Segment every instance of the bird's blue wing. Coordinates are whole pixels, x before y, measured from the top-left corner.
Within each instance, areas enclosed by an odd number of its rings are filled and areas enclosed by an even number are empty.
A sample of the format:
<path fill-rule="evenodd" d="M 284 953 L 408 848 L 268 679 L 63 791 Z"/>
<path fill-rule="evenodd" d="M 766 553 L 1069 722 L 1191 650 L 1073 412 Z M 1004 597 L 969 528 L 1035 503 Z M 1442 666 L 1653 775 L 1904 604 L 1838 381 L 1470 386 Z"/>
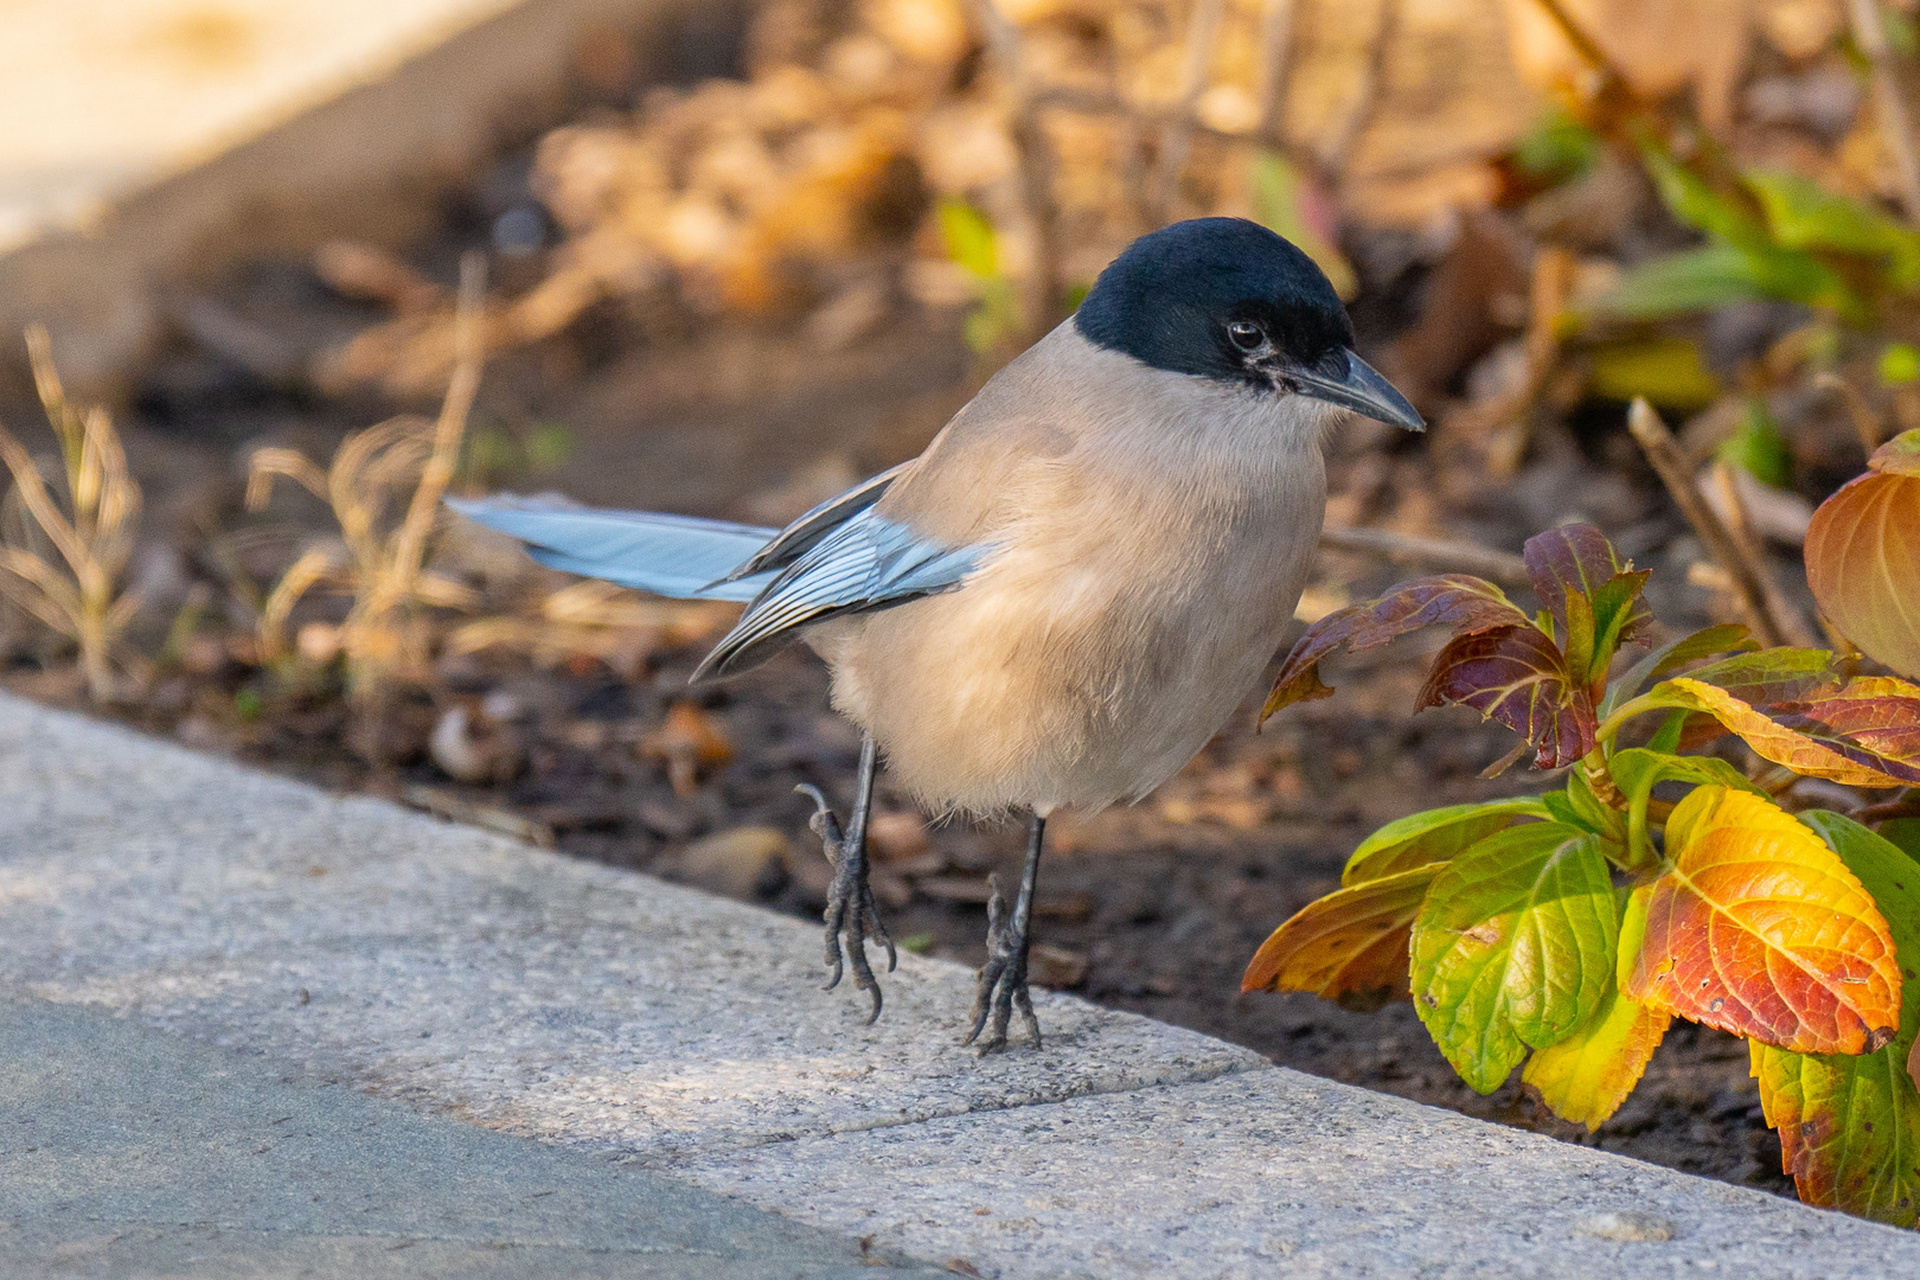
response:
<path fill-rule="evenodd" d="M 734 574 L 781 533 L 771 528 L 667 514 L 599 510 L 575 506 L 556 499 L 503 495 L 481 500 L 448 500 L 448 505 L 462 515 L 527 542 L 532 556 L 544 565 L 676 598 L 750 601 L 767 586 L 775 573 L 771 569 L 736 578 Z"/>
<path fill-rule="evenodd" d="M 878 515 L 868 504 L 835 525 L 769 581 L 737 623 L 700 665 L 693 679 L 740 670 L 766 656 L 770 645 L 797 626 L 844 614 L 888 607 L 959 586 L 991 548 L 979 545 L 952 547 L 925 538 L 903 524 Z"/>

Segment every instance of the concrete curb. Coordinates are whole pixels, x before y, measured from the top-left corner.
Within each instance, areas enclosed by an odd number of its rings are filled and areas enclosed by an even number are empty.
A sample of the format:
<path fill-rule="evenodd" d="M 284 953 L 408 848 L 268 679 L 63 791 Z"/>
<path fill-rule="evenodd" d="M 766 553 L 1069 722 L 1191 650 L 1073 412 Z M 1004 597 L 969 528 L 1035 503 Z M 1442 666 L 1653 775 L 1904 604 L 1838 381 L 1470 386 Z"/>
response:
<path fill-rule="evenodd" d="M 1759 1278 L 1920 1275 L 1920 1237 L 1294 1073 L 1210 1038 L 1054 995 L 1042 1002 L 1049 1047 L 982 1061 L 956 1045 L 972 975 L 951 964 L 903 956 L 881 1024 L 867 1029 L 848 994 L 819 992 L 817 928 L 656 881 L 539 852 L 363 798 L 345 799 L 0 695 L 0 996 L 100 1006 L 122 1018 L 256 1057 L 298 1082 L 336 1082 L 507 1133 L 642 1165 L 884 1250 L 1007 1276 L 1666 1276 L 1721 1269 Z"/>

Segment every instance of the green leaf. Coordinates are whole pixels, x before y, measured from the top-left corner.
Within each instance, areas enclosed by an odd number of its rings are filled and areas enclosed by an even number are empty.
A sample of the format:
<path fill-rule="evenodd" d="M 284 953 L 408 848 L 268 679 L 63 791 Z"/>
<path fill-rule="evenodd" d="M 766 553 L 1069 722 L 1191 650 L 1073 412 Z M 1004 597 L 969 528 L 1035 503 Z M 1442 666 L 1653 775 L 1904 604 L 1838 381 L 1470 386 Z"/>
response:
<path fill-rule="evenodd" d="M 1608 871 L 1596 835 L 1566 824 L 1549 821 L 1496 832 L 1457 857 L 1435 881 L 1412 928 L 1412 986 L 1417 1011 L 1438 1046 L 1468 1084 L 1482 1094 L 1498 1088 L 1531 1047 L 1543 1048 L 1565 1038 L 1596 1012 L 1613 978 L 1618 922 Z"/>
<path fill-rule="evenodd" d="M 1776 248 L 1752 249 L 1724 243 L 1712 243 L 1645 261 L 1625 272 L 1614 289 L 1594 305 L 1599 314 L 1632 320 L 1653 320 L 1714 309 L 1736 301 L 1773 298 L 1827 308 L 1854 322 L 1864 318 L 1868 310 L 1831 269 L 1803 251 Z"/>
<path fill-rule="evenodd" d="M 1630 800 L 1636 796 L 1648 794 L 1655 785 L 1664 782 L 1727 786 L 1764 797 L 1768 794 L 1727 761 L 1715 757 L 1674 755 L 1645 748 L 1627 748 L 1613 753 L 1608 766 L 1617 786 Z"/>
<path fill-rule="evenodd" d="M 1877 374 L 1882 383 L 1891 387 L 1908 385 L 1920 381 L 1920 349 L 1904 342 L 1892 342 L 1883 347 L 1877 363 Z"/>
<path fill-rule="evenodd" d="M 1821 837 L 1874 898 L 1894 940 L 1904 984 L 1899 1030 L 1893 1042 L 1875 1052 L 1856 1056 L 1799 1054 L 1754 1042 L 1750 1049 L 1766 1118 L 1780 1133 L 1784 1165 L 1804 1201 L 1907 1227 L 1920 1226 L 1920 1093 L 1908 1068 L 1920 1018 L 1920 868 L 1883 838 L 1839 814 L 1813 811 L 1798 816 Z"/>
<path fill-rule="evenodd" d="M 1792 480 L 1792 457 L 1787 443 L 1761 402 L 1750 399 L 1743 415 L 1740 428 L 1719 447 L 1716 455 L 1720 461 L 1744 470 L 1761 482 L 1775 488 L 1788 488 Z"/>
<path fill-rule="evenodd" d="M 1512 154 L 1515 167 L 1532 178 L 1555 184 L 1571 180 L 1587 173 L 1604 153 L 1605 145 L 1597 133 L 1562 108 L 1542 116 L 1516 144 Z"/>
<path fill-rule="evenodd" d="M 1706 367 L 1697 342 L 1681 337 L 1653 337 L 1603 343 L 1592 349 L 1588 389 L 1598 397 L 1625 402 L 1640 396 L 1661 407 L 1684 412 L 1704 408 L 1719 398 L 1722 389 L 1719 379 Z"/>
<path fill-rule="evenodd" d="M 1548 812 L 1541 802 L 1527 797 L 1456 805 L 1424 811 L 1387 823 L 1362 842 L 1350 857 L 1342 876 L 1342 884 L 1349 887 L 1431 863 L 1446 861 L 1488 835 L 1523 818 L 1546 818 Z"/>
<path fill-rule="evenodd" d="M 1638 693 L 1640 689 L 1689 663 L 1729 651 L 1751 651 L 1759 647 L 1745 627 L 1738 624 L 1724 624 L 1701 630 L 1657 648 L 1642 659 L 1621 678 L 1611 682 L 1605 711 L 1609 712 L 1621 701 Z"/>
<path fill-rule="evenodd" d="M 1901 818 L 1883 822 L 1879 829 L 1880 836 L 1901 850 L 1916 861 L 1920 863 L 1920 818 Z"/>
<path fill-rule="evenodd" d="M 985 213 L 965 201 L 946 199 L 939 202 L 937 209 L 938 223 L 948 258 L 980 280 L 998 278 L 1001 273 L 998 256 L 996 232 Z"/>
<path fill-rule="evenodd" d="M 1736 198 L 1716 192 L 1705 180 L 1656 146 L 1642 146 L 1642 160 L 1660 198 L 1671 214 L 1680 222 L 1739 247 L 1762 250 L 1771 246 L 1766 226 Z"/>
<path fill-rule="evenodd" d="M 1773 239 L 1781 245 L 1801 249 L 1826 249 L 1883 260 L 1893 287 L 1908 290 L 1920 281 L 1920 237 L 1881 211 L 1865 203 L 1828 191 L 1812 180 L 1789 172 L 1755 170 L 1743 175 L 1746 185 L 1758 198 Z"/>

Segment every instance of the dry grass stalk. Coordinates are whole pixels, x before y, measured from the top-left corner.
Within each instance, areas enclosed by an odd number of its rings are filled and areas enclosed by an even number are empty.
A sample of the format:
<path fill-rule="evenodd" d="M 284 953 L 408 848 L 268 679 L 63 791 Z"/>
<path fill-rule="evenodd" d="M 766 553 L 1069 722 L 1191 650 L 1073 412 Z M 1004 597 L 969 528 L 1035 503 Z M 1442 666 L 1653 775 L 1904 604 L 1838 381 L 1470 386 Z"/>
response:
<path fill-rule="evenodd" d="M 0 459 L 12 474 L 13 485 L 0 526 L 0 594 L 77 647 L 89 693 L 95 700 L 108 700 L 124 692 L 123 674 L 136 672 L 145 664 L 124 645 L 124 632 L 139 609 L 138 596 L 120 591 L 142 498 L 108 414 L 97 407 L 82 415 L 69 404 L 52 359 L 48 331 L 37 325 L 27 329 L 26 338 L 38 395 L 59 443 L 64 502 L 50 486 L 40 466 L 12 434 L 0 426 Z"/>
<path fill-rule="evenodd" d="M 254 454 L 247 492 L 248 508 L 258 510 L 268 500 L 275 477 L 290 479 L 328 503 L 341 529 L 338 543 L 309 548 L 288 570 L 263 603 L 257 630 L 262 661 L 283 661 L 288 655 L 287 622 L 296 603 L 309 591 L 326 584 L 352 593 L 354 603 L 338 634 L 352 698 L 363 707 L 377 698 L 395 678 L 418 675 L 425 668 L 431 636 L 423 608 L 471 608 L 479 601 L 471 589 L 424 569 L 429 538 L 441 517 L 441 501 L 454 474 L 485 355 L 480 330 L 483 284 L 481 259 L 471 254 L 463 266 L 454 334 L 457 357 L 437 421 L 404 416 L 347 437 L 326 472 L 292 449 L 264 449 Z M 407 485 L 413 486 L 397 524 L 386 519 L 390 499 Z"/>
<path fill-rule="evenodd" d="M 1765 646 L 1812 646 L 1815 642 L 1804 618 L 1787 602 L 1758 548 L 1727 527 L 1699 491 L 1682 450 L 1658 414 L 1644 398 L 1637 398 L 1629 408 L 1628 428 L 1714 561 L 1724 573 L 1749 627 Z M 1745 513 L 1736 490 L 1730 494 L 1735 510 Z"/>
<path fill-rule="evenodd" d="M 472 653 L 491 648 L 504 648 L 526 653 L 540 666 L 554 666 L 585 655 L 617 667 L 637 665 L 658 643 L 682 643 L 710 634 L 738 613 L 732 606 L 650 598 L 601 580 L 585 579 L 543 596 L 528 616 L 491 616 L 462 624 L 447 635 L 446 648 L 450 654 Z"/>

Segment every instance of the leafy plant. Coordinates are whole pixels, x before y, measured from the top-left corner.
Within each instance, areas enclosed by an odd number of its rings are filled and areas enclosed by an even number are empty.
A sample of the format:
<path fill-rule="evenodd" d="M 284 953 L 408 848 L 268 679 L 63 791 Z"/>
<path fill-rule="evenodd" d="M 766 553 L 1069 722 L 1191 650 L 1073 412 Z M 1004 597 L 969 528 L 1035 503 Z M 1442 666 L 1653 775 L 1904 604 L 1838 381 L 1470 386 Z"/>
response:
<path fill-rule="evenodd" d="M 47 473 L 12 434 L 0 426 L 0 456 L 14 483 L 0 512 L 0 594 L 76 647 L 89 692 L 95 700 L 108 700 L 123 691 L 123 675 L 142 664 L 124 643 L 124 633 L 140 608 L 137 596 L 122 589 L 141 502 L 141 491 L 129 472 L 124 451 L 107 411 L 97 407 L 80 414 L 68 401 L 52 359 L 47 330 L 34 325 L 25 334 L 38 395 L 61 450 L 58 464 Z"/>
<path fill-rule="evenodd" d="M 941 200 L 936 212 L 947 256 L 972 279 L 978 298 L 965 320 L 964 337 L 970 349 L 983 356 L 1019 338 L 1022 324 L 1016 287 L 1002 264 L 998 234 L 986 214 L 961 200 Z"/>
<path fill-rule="evenodd" d="M 1920 678 L 1920 431 L 1909 431 L 1880 447 L 1870 460 L 1868 472 L 1845 485 L 1817 510 L 1809 527 L 1805 549 L 1809 583 L 1827 618 L 1867 655 L 1899 672 Z"/>
<path fill-rule="evenodd" d="M 441 516 L 441 500 L 458 466 L 467 419 L 480 378 L 479 267 L 471 260 L 463 272 L 459 357 L 436 421 L 405 415 L 346 437 L 325 472 L 296 450 L 267 448 L 253 454 L 246 498 L 250 510 L 264 507 L 276 477 L 289 478 L 329 504 L 341 530 L 339 540 L 307 548 L 268 594 L 258 616 L 257 635 L 261 660 L 272 665 L 290 657 L 286 627 L 295 604 L 310 590 L 325 585 L 352 593 L 353 605 L 337 632 L 337 651 L 345 659 L 349 695 L 363 706 L 375 701 L 395 677 L 418 672 L 425 664 L 432 634 L 422 610 L 437 607 L 468 608 L 479 602 L 472 589 L 425 569 L 429 540 Z M 406 492 L 398 521 L 389 518 L 394 498 Z"/>
<path fill-rule="evenodd" d="M 1873 789 L 1920 786 L 1920 687 L 1890 676 L 1856 676 L 1836 654 L 1817 649 L 1757 649 L 1742 626 L 1716 626 L 1622 658 L 1622 646 L 1648 646 L 1653 619 L 1641 596 L 1649 574 L 1623 561 L 1598 529 L 1573 524 L 1531 538 L 1523 557 L 1541 610 L 1529 614 L 1491 583 L 1461 574 L 1417 579 L 1316 622 L 1287 656 L 1262 715 L 1329 693 L 1318 664 L 1337 649 L 1366 650 L 1424 626 L 1450 627 L 1417 705 L 1465 704 L 1520 734 L 1537 768 L 1567 770 L 1564 785 L 1539 795 L 1431 810 L 1389 823 L 1355 849 L 1338 889 L 1281 924 L 1250 961 L 1244 990 L 1307 990 L 1358 1008 L 1408 996 L 1440 1050 L 1473 1089 L 1491 1093 L 1516 1070 L 1556 1114 L 1595 1129 L 1629 1096 L 1675 1015 L 1748 1038 L 1768 1120 L 1781 1132 L 1786 1165 L 1807 1201 L 1920 1226 L 1920 1092 L 1909 1069 L 1920 1001 L 1920 865 L 1880 835 L 1839 813 L 1791 814 L 1729 761 L 1697 750 L 1731 732 L 1788 780 L 1805 775 Z"/>

